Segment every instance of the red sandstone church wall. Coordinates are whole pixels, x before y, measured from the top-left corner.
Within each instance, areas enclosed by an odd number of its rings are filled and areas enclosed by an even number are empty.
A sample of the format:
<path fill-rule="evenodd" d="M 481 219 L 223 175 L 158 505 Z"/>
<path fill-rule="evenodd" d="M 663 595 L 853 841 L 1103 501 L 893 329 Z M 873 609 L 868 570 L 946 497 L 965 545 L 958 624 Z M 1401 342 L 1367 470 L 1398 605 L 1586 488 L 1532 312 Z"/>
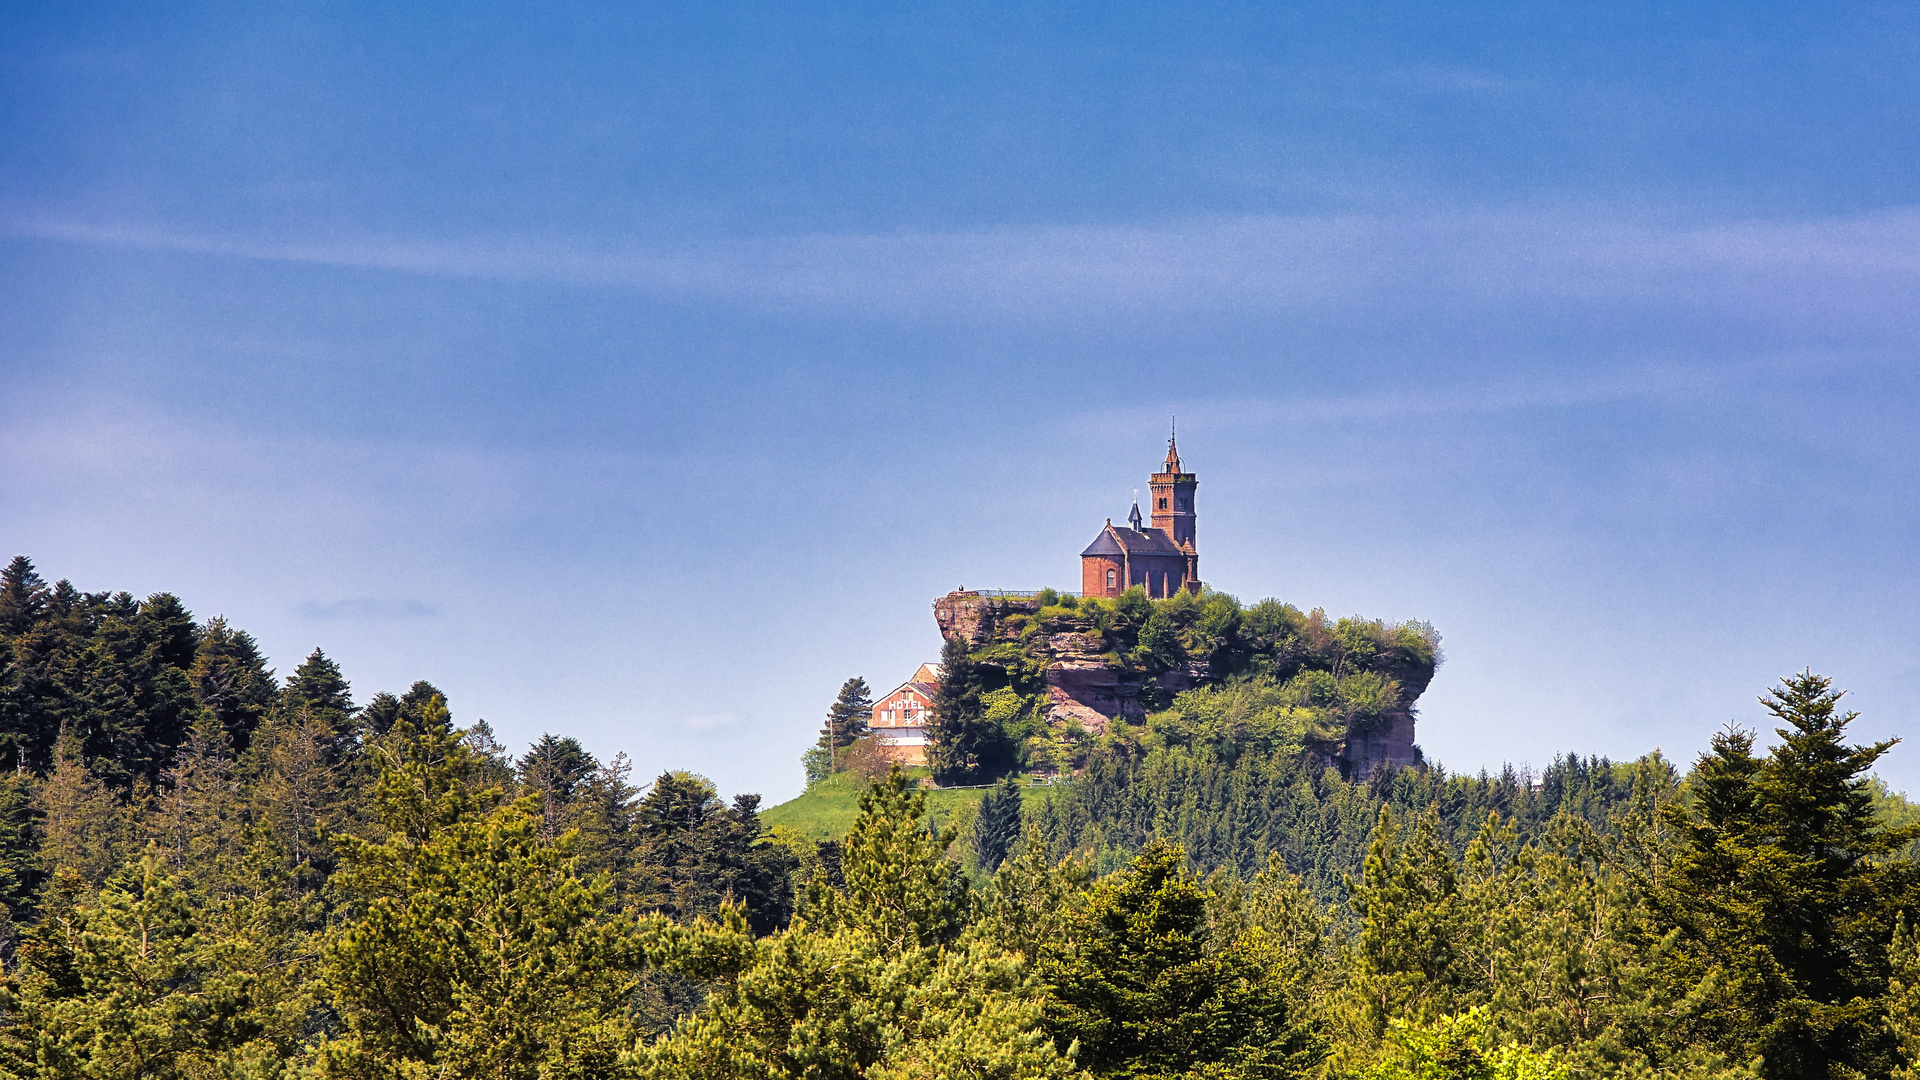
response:
<path fill-rule="evenodd" d="M 1181 557 L 1149 556 L 1136 556 L 1131 560 L 1133 577 L 1131 584 L 1142 585 L 1152 598 L 1166 598 L 1179 589 L 1185 573 L 1185 559 Z"/>
<path fill-rule="evenodd" d="M 1082 594 L 1089 597 L 1116 596 L 1124 592 L 1127 585 L 1124 576 L 1124 569 L 1120 560 L 1101 556 L 1084 556 L 1082 560 Z M 1106 587 L 1106 574 L 1109 569 L 1115 573 L 1116 586 L 1111 590 Z"/>
<path fill-rule="evenodd" d="M 1118 596 L 1131 586 L 1143 586 L 1153 598 L 1167 598 L 1180 589 L 1187 562 L 1181 557 L 1135 555 L 1125 567 L 1120 559 L 1100 556 L 1087 556 L 1082 559 L 1082 594 L 1091 597 L 1105 597 Z M 1105 585 L 1108 569 L 1115 571 L 1116 585 L 1111 590 Z"/>

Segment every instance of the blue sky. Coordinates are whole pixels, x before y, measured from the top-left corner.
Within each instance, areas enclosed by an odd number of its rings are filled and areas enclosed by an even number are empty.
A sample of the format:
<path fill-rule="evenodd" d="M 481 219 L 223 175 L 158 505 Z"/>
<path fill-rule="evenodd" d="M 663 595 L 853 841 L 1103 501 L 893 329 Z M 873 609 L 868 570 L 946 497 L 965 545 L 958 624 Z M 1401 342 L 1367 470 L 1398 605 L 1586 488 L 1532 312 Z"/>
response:
<path fill-rule="evenodd" d="M 889 687 L 938 651 L 929 602 L 950 587 L 1072 586 L 1080 547 L 1142 487 L 1175 412 L 1199 492 L 1203 576 L 1236 596 L 1437 624 L 1448 655 L 1419 719 L 1428 755 L 1459 771 L 1580 752 L 1690 756 L 1725 722 L 1759 723 L 1756 695 L 1777 676 L 1810 665 L 1852 690 L 1862 736 L 1920 733 L 1914 556 L 1920 551 L 1920 9 L 1909 5 L 1055 5 L 106 5 L 0 5 L 0 543 L 85 588 L 167 589 L 256 633 L 283 674 L 316 644 L 341 660 L 360 698 L 426 677 L 517 746 L 553 730 L 632 758 L 641 776 L 680 766 L 777 800 L 799 790 L 798 758 L 843 677 Z M 1920 790 L 1920 744 L 1894 750 L 1882 774 Z"/>

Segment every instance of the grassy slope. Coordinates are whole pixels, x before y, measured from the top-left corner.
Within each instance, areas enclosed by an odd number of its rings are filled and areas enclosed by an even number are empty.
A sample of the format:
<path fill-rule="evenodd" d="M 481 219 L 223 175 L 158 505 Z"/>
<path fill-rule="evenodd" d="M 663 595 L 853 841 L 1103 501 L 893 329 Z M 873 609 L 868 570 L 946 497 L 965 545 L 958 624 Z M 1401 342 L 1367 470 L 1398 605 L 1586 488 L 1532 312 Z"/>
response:
<path fill-rule="evenodd" d="M 814 785 L 797 798 L 761 811 L 762 822 L 768 827 L 785 826 L 815 840 L 840 838 L 850 828 L 857 814 L 859 797 L 866 789 L 866 782 L 854 774 L 842 773 Z M 931 789 L 927 790 L 929 815 L 936 825 L 943 824 L 955 813 L 971 809 L 988 790 L 982 788 Z M 1049 787 L 1029 785 L 1022 780 L 1023 801 L 1029 804 L 1045 797 Z"/>

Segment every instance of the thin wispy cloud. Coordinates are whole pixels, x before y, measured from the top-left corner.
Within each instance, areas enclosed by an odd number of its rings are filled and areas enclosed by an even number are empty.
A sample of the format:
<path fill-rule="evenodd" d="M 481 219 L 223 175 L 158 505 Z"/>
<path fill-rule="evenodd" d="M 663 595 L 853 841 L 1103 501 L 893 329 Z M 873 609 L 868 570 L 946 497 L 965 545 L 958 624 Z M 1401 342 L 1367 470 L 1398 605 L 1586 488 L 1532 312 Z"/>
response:
<path fill-rule="evenodd" d="M 569 283 L 627 289 L 656 296 L 887 313 L 1032 318 L 1147 312 L 1255 312 L 1406 305 L 1620 304 L 1701 311 L 1758 323 L 1833 326 L 1909 339 L 1920 325 L 1911 297 L 1920 291 L 1920 209 L 1904 208 L 1869 215 L 1801 221 L 1654 222 L 1595 212 L 1487 212 L 1402 216 L 1353 215 L 1211 218 L 1154 226 L 1041 227 L 967 232 L 805 236 L 691 243 L 651 250 L 604 251 L 592 244 L 524 241 L 447 243 L 385 238 L 270 242 L 150 228 L 17 218 L 0 227 L 13 237 L 412 274 Z"/>
<path fill-rule="evenodd" d="M 1200 399 L 1182 401 L 1176 405 L 1208 433 L 1220 433 L 1278 425 L 1367 426 L 1427 418 L 1486 415 L 1560 408 L 1576 408 L 1616 402 L 1692 399 L 1716 389 L 1750 383 L 1767 375 L 1831 364 L 1830 355 L 1795 355 L 1758 358 L 1740 364 L 1625 364 L 1599 371 L 1576 371 L 1559 378 L 1504 378 L 1440 389 L 1411 387 L 1387 392 L 1341 395 L 1305 395 L 1295 398 Z M 1141 406 L 1079 413 L 1066 421 L 1085 432 L 1150 430 L 1168 421 L 1167 407 Z"/>
<path fill-rule="evenodd" d="M 695 714 L 684 717 L 679 724 L 681 730 L 691 733 L 707 733 L 735 727 L 739 719 L 734 712 L 715 712 Z"/>
<path fill-rule="evenodd" d="M 438 611 L 419 599 L 403 598 L 355 597 L 328 601 L 310 600 L 298 605 L 296 613 L 310 619 L 334 621 L 386 622 L 436 617 Z"/>

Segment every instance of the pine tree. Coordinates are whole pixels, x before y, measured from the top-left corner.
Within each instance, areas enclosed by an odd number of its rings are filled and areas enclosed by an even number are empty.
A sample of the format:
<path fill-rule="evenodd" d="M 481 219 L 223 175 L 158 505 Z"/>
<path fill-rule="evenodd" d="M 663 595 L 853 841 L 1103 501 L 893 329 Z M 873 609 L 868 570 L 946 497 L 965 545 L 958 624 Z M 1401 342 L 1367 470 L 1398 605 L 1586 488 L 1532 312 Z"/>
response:
<path fill-rule="evenodd" d="M 1068 921 L 1066 945 L 1050 950 L 1044 976 L 1057 989 L 1047 1007 L 1048 1025 L 1060 1045 L 1079 1043 L 1078 1063 L 1100 1078 L 1211 1075 L 1258 1078 L 1302 1076 L 1316 1061 L 1317 1039 L 1291 1015 L 1284 971 L 1263 931 L 1251 931 L 1229 940 L 1217 940 L 1209 927 L 1209 894 L 1187 868 L 1183 852 L 1156 839 L 1126 869 L 1101 881 Z"/>
<path fill-rule="evenodd" d="M 1352 905 L 1360 920 L 1346 992 L 1357 1042 L 1380 1039 L 1392 1018 L 1423 1024 L 1464 1009 L 1469 921 L 1460 895 L 1456 860 L 1439 835 L 1438 815 L 1430 811 L 1420 817 L 1405 837 L 1392 808 L 1382 808 L 1359 882 L 1352 884 Z"/>
<path fill-rule="evenodd" d="M 1511 1042 L 1496 1046 L 1488 1011 L 1484 1005 L 1456 1016 L 1441 1017 L 1423 1026 L 1395 1020 L 1389 1031 L 1385 1055 L 1364 1073 L 1365 1080 L 1566 1080 L 1572 1071 L 1550 1051 L 1543 1052 Z"/>
<path fill-rule="evenodd" d="M 38 785 L 36 807 L 42 816 L 41 855 L 47 870 L 70 869 L 90 884 L 101 882 L 118 866 L 132 829 L 128 811 L 112 790 L 98 779 L 81 759 L 78 739 L 63 737 L 60 744 L 53 773 Z"/>
<path fill-rule="evenodd" d="M 385 843 L 345 839 L 336 883 L 365 913 L 335 936 L 326 949 L 327 982 L 349 1031 L 320 1050 L 320 1076 L 435 1075 L 525 1078 L 611 1075 L 632 1038 L 626 1012 L 640 960 L 630 924 L 607 913 L 608 879 L 580 875 L 575 834 L 543 842 L 532 798 L 488 810 L 489 794 L 465 788 L 468 761 L 431 724 L 417 733 L 407 722 L 394 730 L 418 745 L 388 758 L 380 781 Z"/>
<path fill-rule="evenodd" d="M 828 750 L 832 755 L 868 734 L 873 705 L 871 692 L 863 677 L 848 678 L 842 685 L 837 697 L 828 710 L 826 723 L 821 730 L 818 745 Z"/>
<path fill-rule="evenodd" d="M 1023 826 L 1021 793 L 1013 776 L 1006 776 L 982 798 L 979 804 L 972 834 L 972 843 L 981 870 L 991 873 L 999 867 L 1018 840 Z"/>
<path fill-rule="evenodd" d="M 932 835 L 925 822 L 925 801 L 897 770 L 868 792 L 845 846 L 843 890 L 816 876 L 805 913 L 789 929 L 755 940 L 737 906 L 687 927 L 654 915 L 646 925 L 647 955 L 669 971 L 712 987 L 702 1006 L 638 1055 L 647 1078 L 871 1078 L 891 1080 L 973 1077 L 1000 1080 L 1064 1080 L 1077 1074 L 1071 1061 L 1057 1051 L 1041 1023 L 1041 988 L 1030 965 L 977 936 L 956 940 L 966 906 L 966 886 L 945 854 L 952 837 Z"/>
<path fill-rule="evenodd" d="M 88 896 L 70 876 L 21 948 L 20 978 L 0 990 L 0 1011 L 10 1022 L 0 1029 L 0 1072 L 8 1076 L 166 1078 L 248 1074 L 264 1066 L 275 1069 L 293 1054 L 306 1010 L 296 991 L 299 963 L 281 924 L 267 907 L 245 898 L 227 902 L 197 901 L 168 870 L 161 854 L 151 851 L 117 872 L 96 895 Z"/>
<path fill-rule="evenodd" d="M 1888 1027 L 1896 1042 L 1896 1066 L 1893 1071 L 1894 1080 L 1920 1080 L 1920 935 L 1916 935 L 1903 914 L 1897 919 L 1895 933 L 1889 950 L 1890 976 L 1887 998 Z"/>

